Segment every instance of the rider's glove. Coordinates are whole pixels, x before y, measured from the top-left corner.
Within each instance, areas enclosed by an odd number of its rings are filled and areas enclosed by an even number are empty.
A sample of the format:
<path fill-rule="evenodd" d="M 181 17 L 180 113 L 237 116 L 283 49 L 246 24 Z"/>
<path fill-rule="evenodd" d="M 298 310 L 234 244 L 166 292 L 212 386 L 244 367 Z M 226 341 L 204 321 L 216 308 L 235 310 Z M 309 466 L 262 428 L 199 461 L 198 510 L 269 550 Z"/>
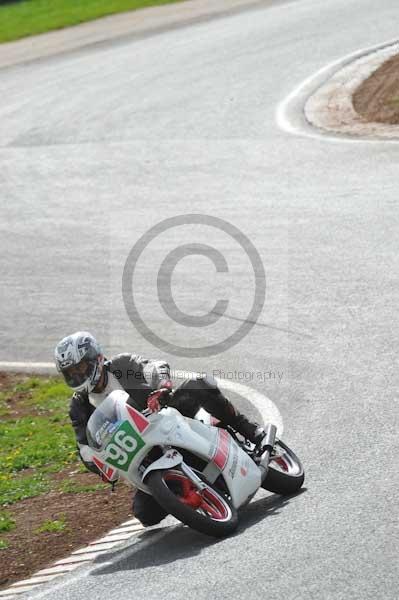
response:
<path fill-rule="evenodd" d="M 173 385 L 172 381 L 171 380 L 163 379 L 165 380 L 161 380 L 158 386 L 158 390 L 166 390 L 170 392 L 172 391 Z"/>
<path fill-rule="evenodd" d="M 164 407 L 167 403 L 167 399 L 172 391 L 172 382 L 169 380 L 164 380 L 160 382 L 158 390 L 154 391 L 150 393 L 147 399 L 147 405 L 148 409 L 152 412 L 158 412 L 163 405 Z"/>
<path fill-rule="evenodd" d="M 160 401 L 159 403 L 160 396 L 163 392 L 160 390 L 152 392 L 148 397 L 147 400 L 147 405 L 148 409 L 152 412 L 157 412 L 160 410 L 161 406 Z"/>

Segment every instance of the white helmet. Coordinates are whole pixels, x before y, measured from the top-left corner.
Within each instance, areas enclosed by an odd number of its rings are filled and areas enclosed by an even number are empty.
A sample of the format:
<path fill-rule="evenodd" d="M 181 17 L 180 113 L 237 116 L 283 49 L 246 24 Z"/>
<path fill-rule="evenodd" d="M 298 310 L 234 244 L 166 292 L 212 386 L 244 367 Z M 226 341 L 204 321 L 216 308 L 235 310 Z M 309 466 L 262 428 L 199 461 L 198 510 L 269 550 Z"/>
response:
<path fill-rule="evenodd" d="M 80 331 L 62 339 L 57 345 L 55 349 L 55 359 L 57 370 L 63 375 L 67 385 L 76 391 L 85 391 L 89 393 L 93 390 L 98 383 L 100 379 L 104 362 L 104 357 L 100 346 L 96 340 L 90 333 L 84 331 Z"/>

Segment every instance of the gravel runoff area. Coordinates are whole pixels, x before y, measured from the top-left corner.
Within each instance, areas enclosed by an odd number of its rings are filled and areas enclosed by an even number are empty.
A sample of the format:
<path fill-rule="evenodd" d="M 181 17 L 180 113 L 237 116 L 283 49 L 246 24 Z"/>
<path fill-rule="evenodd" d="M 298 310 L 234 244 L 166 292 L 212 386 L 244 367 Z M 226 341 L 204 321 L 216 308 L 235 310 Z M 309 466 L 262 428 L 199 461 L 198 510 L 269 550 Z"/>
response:
<path fill-rule="evenodd" d="M 399 53 L 388 60 L 360 85 L 353 96 L 353 105 L 357 113 L 369 122 L 376 122 L 395 125 L 399 125 Z"/>
<path fill-rule="evenodd" d="M 393 43 L 368 51 L 350 61 L 343 60 L 343 66 L 318 88 L 305 104 L 305 116 L 310 124 L 320 129 L 337 133 L 378 138 L 399 138 L 399 130 L 397 126 L 399 122 L 399 48 L 398 43 Z"/>

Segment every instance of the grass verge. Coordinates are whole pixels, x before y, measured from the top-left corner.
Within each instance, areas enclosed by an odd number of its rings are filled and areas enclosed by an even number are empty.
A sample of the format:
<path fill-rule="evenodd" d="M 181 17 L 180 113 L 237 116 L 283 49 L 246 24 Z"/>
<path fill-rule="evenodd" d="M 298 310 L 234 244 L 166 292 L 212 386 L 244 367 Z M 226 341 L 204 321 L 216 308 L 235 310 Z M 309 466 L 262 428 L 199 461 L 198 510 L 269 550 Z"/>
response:
<path fill-rule="evenodd" d="M 67 526 L 64 515 L 62 515 L 61 518 L 53 520 L 47 520 L 42 523 L 40 527 L 35 530 L 35 533 L 60 532 L 65 530 Z"/>
<path fill-rule="evenodd" d="M 86 545 L 131 517 L 132 493 L 130 486 L 120 483 L 114 493 L 94 473 L 88 473 L 77 459 L 74 436 L 68 415 L 70 391 L 59 378 L 33 377 L 25 375 L 14 375 L 0 372 L 0 589 L 9 586 L 12 582 L 27 578 L 39 569 L 49 566 L 56 560 L 69 555 L 71 551 Z"/>
<path fill-rule="evenodd" d="M 5 506 L 50 490 L 50 474 L 61 470 L 69 464 L 76 461 L 74 436 L 67 414 L 69 391 L 67 387 L 56 378 L 46 378 L 42 379 L 30 377 L 14 385 L 11 389 L 0 392 L 0 414 L 2 418 L 0 425 L 0 505 Z"/>
<path fill-rule="evenodd" d="M 79 1 L 73 0 L 26 0 L 21 2 L 17 2 L 0 6 L 0 42 L 12 41 L 20 38 L 70 26 L 102 17 L 108 15 L 148 7 L 180 2 L 184 0 L 83 0 Z"/>

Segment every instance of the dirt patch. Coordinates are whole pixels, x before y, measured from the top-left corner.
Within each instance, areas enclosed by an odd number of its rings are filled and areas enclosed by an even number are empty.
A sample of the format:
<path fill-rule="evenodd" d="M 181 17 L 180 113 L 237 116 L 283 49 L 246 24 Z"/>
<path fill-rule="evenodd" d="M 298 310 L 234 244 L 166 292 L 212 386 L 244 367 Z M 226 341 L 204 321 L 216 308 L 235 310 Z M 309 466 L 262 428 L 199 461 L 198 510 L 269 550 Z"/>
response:
<path fill-rule="evenodd" d="M 14 391 L 13 394 L 7 394 L 8 397 L 3 401 L 6 412 L 2 409 L 1 414 L 1 418 L 4 420 L 13 420 L 23 416 L 39 414 L 41 412 L 30 406 L 24 406 L 23 402 L 30 394 L 26 391 Z M 28 375 L 0 372 L 0 392 L 8 392 L 16 386 L 26 382 L 32 376 Z"/>
<path fill-rule="evenodd" d="M 2 434 L 7 433 L 10 444 L 10 453 L 6 447 L 0 467 L 0 489 L 3 499 L 0 508 L 0 589 L 7 587 L 14 582 L 28 577 L 37 571 L 50 565 L 55 561 L 67 557 L 73 550 L 83 547 L 106 534 L 109 530 L 132 517 L 132 488 L 121 481 L 112 494 L 110 484 L 103 484 L 98 476 L 85 470 L 75 456 L 74 440 L 65 440 L 62 436 L 64 429 L 59 424 L 65 419 L 65 430 L 72 430 L 67 415 L 69 390 L 60 390 L 56 381 L 44 377 L 0 372 L 0 403 Z M 71 454 L 65 461 L 42 445 L 35 428 L 18 431 L 26 416 L 40 415 L 40 419 L 48 419 L 48 428 L 60 427 L 57 439 L 58 448 L 63 443 L 66 455 Z M 11 466 L 18 456 L 26 455 L 26 463 L 20 468 Z M 14 440 L 9 434 L 13 431 L 18 432 L 20 445 L 15 448 L 12 444 Z M 9 496 L 25 498 L 19 501 L 3 500 Z M 40 486 L 40 475 L 45 483 L 45 493 Z M 36 460 L 36 467 L 28 466 L 32 457 Z M 35 417 L 37 428 L 40 420 Z M 25 492 L 18 496 L 19 491 Z"/>
<path fill-rule="evenodd" d="M 8 390 L 15 385 L 22 382 L 27 380 L 31 376 L 27 375 L 13 373 L 3 372 L 0 371 L 0 391 Z"/>
<path fill-rule="evenodd" d="M 388 124 L 399 124 L 399 55 L 396 55 L 388 60 L 360 85 L 353 96 L 353 105 L 357 113 L 363 117 L 369 122 L 378 122 Z"/>
<path fill-rule="evenodd" d="M 52 491 L 47 494 L 24 500 L 15 504 L 10 507 L 16 526 L 15 530 L 2 534 L 2 538 L 8 543 L 9 547 L 0 551 L 0 590 L 14 582 L 28 577 L 37 571 L 68 555 L 74 550 L 85 546 L 132 516 L 132 488 L 120 482 L 113 493 L 109 485 L 94 492 L 66 493 L 59 491 Z M 79 473 L 70 469 L 54 476 L 55 481 L 60 483 L 68 479 L 72 485 L 89 486 L 98 484 L 100 480 L 98 476 L 88 473 Z M 58 532 L 36 532 L 47 520 L 63 520 L 66 528 Z"/>

